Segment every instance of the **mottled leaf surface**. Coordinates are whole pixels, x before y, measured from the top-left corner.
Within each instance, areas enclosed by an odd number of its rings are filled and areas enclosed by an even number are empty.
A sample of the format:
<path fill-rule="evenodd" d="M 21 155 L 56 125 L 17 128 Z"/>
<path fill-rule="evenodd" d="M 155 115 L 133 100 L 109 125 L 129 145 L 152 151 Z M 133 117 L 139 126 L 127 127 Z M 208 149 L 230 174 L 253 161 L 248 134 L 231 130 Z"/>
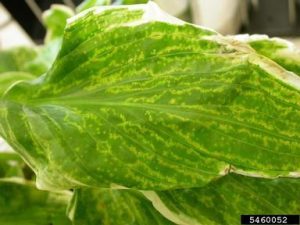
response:
<path fill-rule="evenodd" d="M 0 225 L 49 225 L 49 224 L 56 225 L 72 225 L 66 214 L 66 207 L 72 194 L 65 192 L 57 193 L 53 193 L 37 190 L 32 183 L 18 179 L 0 179 Z"/>
<path fill-rule="evenodd" d="M 69 210 L 69 215 L 72 219 L 74 225 L 155 225 L 170 225 L 174 224 L 165 218 L 153 207 L 151 202 L 145 198 L 142 194 L 137 191 L 131 190 L 121 190 L 99 189 L 80 189 L 75 191 Z"/>
<path fill-rule="evenodd" d="M 70 19 L 65 31 L 62 48 L 54 64 L 47 74 L 35 81 L 17 83 L 0 101 L 0 133 L 14 149 L 24 157 L 36 173 L 38 187 L 47 189 L 72 188 L 82 186 L 109 187 L 115 184 L 131 188 L 162 190 L 166 189 L 200 187 L 230 171 L 243 174 L 268 177 L 287 176 L 299 177 L 300 168 L 300 110 L 300 78 L 293 73 L 287 71 L 271 60 L 258 54 L 246 44 L 220 35 L 212 31 L 187 24 L 164 13 L 152 2 L 146 5 L 93 8 Z"/>
<path fill-rule="evenodd" d="M 167 211 L 161 206 L 163 206 L 173 213 L 164 214 L 168 217 L 175 219 L 183 225 L 197 225 L 201 224 L 218 225 L 240 225 L 240 215 L 245 214 L 260 214 L 264 215 L 277 214 L 298 214 L 300 210 L 300 194 L 298 190 L 300 189 L 300 179 L 284 178 L 274 179 L 270 179 L 247 177 L 239 175 L 231 174 L 212 182 L 203 188 L 197 188 L 181 190 L 165 191 L 161 191 L 154 194 L 150 192 L 145 192 L 146 195 L 162 213 Z"/>
<path fill-rule="evenodd" d="M 202 224 L 213 225 L 240 225 L 240 215 L 245 214 L 297 214 L 300 209 L 299 194 L 298 190 L 300 187 L 300 179 L 284 178 L 271 179 L 247 177 L 233 174 L 229 174 L 201 188 L 184 189 L 164 191 L 143 191 L 144 197 L 134 190 L 108 190 L 86 189 L 76 190 L 71 205 L 69 215 L 72 219 L 74 224 L 86 225 L 103 224 L 107 225 L 114 224 L 126 225 L 129 224 L 165 224 L 198 225 Z M 161 220 L 162 215 L 169 220 Z M 154 208 L 152 205 L 149 201 L 153 202 Z M 161 216 L 156 213 L 161 213 Z"/>

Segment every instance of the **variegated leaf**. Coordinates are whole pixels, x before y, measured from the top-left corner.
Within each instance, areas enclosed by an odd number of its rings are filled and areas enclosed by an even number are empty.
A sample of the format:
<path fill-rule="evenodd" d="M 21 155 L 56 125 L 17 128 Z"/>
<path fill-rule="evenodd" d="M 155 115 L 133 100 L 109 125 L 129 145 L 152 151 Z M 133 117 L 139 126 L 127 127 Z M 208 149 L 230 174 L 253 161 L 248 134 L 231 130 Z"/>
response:
<path fill-rule="evenodd" d="M 46 75 L 32 82 L 21 82 L 14 86 L 0 102 L 0 133 L 15 150 L 21 154 L 36 172 L 38 187 L 46 189 L 71 188 L 80 186 L 107 187 L 119 185 L 132 188 L 161 190 L 166 189 L 200 187 L 217 178 L 231 172 L 254 176 L 273 177 L 283 176 L 300 177 L 300 141 L 300 78 L 293 73 L 285 70 L 273 61 L 258 54 L 246 44 L 218 34 L 210 30 L 185 23 L 164 13 L 153 2 L 145 5 L 99 7 L 84 12 L 70 19 L 65 31 L 62 48 L 54 64 Z"/>
<path fill-rule="evenodd" d="M 142 194 L 137 191 L 131 190 L 120 190 L 98 189 L 80 189 L 75 191 L 72 201 L 69 207 L 69 217 L 72 219 L 73 225 L 172 225 L 173 223 L 164 217 L 153 207 L 151 202 L 145 198 Z"/>
<path fill-rule="evenodd" d="M 103 224 L 108 225 L 112 225 L 116 224 L 121 225 L 173 224 L 186 225 L 201 225 L 205 224 L 214 225 L 240 225 L 240 216 L 244 214 L 261 214 L 265 215 L 280 214 L 297 214 L 300 209 L 299 195 L 300 179 L 286 178 L 268 179 L 247 177 L 239 175 L 230 174 L 210 183 L 204 187 L 200 188 L 183 189 L 164 191 L 143 191 L 144 197 L 139 194 L 138 191 L 130 190 L 84 189 L 76 190 L 69 211 L 69 215 L 72 219 L 74 225 L 98 225 Z"/>
<path fill-rule="evenodd" d="M 154 192 L 150 191 L 144 192 L 145 196 L 153 202 L 155 208 L 163 214 L 164 216 L 177 224 L 184 225 L 201 225 L 205 224 L 210 225 L 241 225 L 240 216 L 252 214 L 269 215 L 281 215 L 298 214 L 300 210 L 300 179 L 284 178 L 271 179 L 247 177 L 239 175 L 230 174 L 212 182 L 203 188 L 197 188 Z"/>

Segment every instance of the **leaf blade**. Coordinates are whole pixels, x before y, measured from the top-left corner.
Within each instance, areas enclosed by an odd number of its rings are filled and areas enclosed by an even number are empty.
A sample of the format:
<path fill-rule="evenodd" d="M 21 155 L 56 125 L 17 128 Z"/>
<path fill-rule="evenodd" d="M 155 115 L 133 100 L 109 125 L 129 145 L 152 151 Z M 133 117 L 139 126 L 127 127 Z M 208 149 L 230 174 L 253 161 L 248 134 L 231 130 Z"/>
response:
<path fill-rule="evenodd" d="M 169 225 L 174 224 L 163 217 L 160 213 L 155 210 L 150 202 L 139 192 L 132 190 L 119 190 L 97 189 L 79 189 L 75 191 L 72 204 L 69 207 L 70 212 L 69 213 L 74 225 L 83 225 L 106 224 L 133 225 L 140 225 L 138 224 L 150 225 L 154 224 L 161 225 Z"/>
<path fill-rule="evenodd" d="M 236 225 L 240 224 L 240 216 L 244 215 L 259 214 L 264 215 L 295 214 L 299 211 L 300 205 L 298 200 L 299 196 L 298 189 L 300 184 L 299 179 L 285 178 L 270 179 L 247 177 L 233 174 L 229 174 L 213 182 L 202 188 L 186 189 L 156 192 L 159 200 L 175 215 L 182 219 L 183 223 L 192 224 L 229 224 Z M 189 223 L 185 218 L 189 218 L 195 222 Z M 148 193 L 149 200 L 154 199 Z"/>
<path fill-rule="evenodd" d="M 36 172 L 39 186 L 48 189 L 80 187 L 78 186 L 107 187 L 116 184 L 132 188 L 161 190 L 166 189 L 200 187 L 230 171 L 255 176 L 273 177 L 282 176 L 299 176 L 299 124 L 300 80 L 296 75 L 285 70 L 272 61 L 260 56 L 247 45 L 221 36 L 212 31 L 190 25 L 165 15 L 151 3 L 147 5 L 133 6 L 105 7 L 87 11 L 70 20 L 65 34 L 62 48 L 54 64 L 45 77 L 33 82 L 22 82 L 12 88 L 0 104 L 1 129 L 3 137 L 23 156 Z M 157 17 L 149 17 L 154 11 Z"/>

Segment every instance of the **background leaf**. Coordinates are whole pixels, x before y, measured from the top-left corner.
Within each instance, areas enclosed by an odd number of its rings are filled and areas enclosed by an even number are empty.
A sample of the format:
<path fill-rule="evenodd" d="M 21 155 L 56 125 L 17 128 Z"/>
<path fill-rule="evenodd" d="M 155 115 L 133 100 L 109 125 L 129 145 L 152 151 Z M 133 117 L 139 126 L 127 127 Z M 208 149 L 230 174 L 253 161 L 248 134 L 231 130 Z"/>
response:
<path fill-rule="evenodd" d="M 57 39 L 50 42 L 43 46 L 35 47 L 19 47 L 13 48 L 8 50 L 0 51 L 0 80 L 3 73 L 10 72 L 18 72 L 27 73 L 31 74 L 36 77 L 41 75 L 47 71 L 52 64 L 61 46 L 61 39 Z"/>
<path fill-rule="evenodd" d="M 262 215 L 279 214 L 283 215 L 298 214 L 300 208 L 300 204 L 299 200 L 300 196 L 299 190 L 300 186 L 300 179 L 283 178 L 275 179 L 267 179 L 241 176 L 241 175 L 230 174 L 212 182 L 203 188 L 197 188 L 181 190 L 161 191 L 156 193 L 161 202 L 183 223 L 180 224 L 196 225 L 200 224 L 219 225 L 240 225 L 240 215 L 244 214 L 258 214 Z M 153 198 L 153 194 L 145 193 L 153 199 L 154 205 L 158 198 Z"/>
<path fill-rule="evenodd" d="M 29 68 L 28 67 L 28 62 L 32 61 L 37 56 L 37 52 L 35 48 L 23 47 L 18 47 L 8 50 L 4 50 L 0 51 L 0 73 L 11 71 L 21 71 L 36 74 Z M 37 74 L 35 75 L 39 75 L 41 74 Z"/>
<path fill-rule="evenodd" d="M 12 152 L 0 152 L 0 178 L 15 177 L 23 177 L 23 173 L 22 169 L 24 166 L 25 165 L 22 159 L 16 153 Z"/>
<path fill-rule="evenodd" d="M 57 193 L 53 193 L 37 190 L 32 183 L 24 181 L 20 179 L 0 179 L 0 224 L 7 225 L 50 225 L 48 224 L 57 225 L 67 225 L 71 224 L 65 213 L 66 206 L 72 194 L 65 192 Z"/>
<path fill-rule="evenodd" d="M 15 152 L 4 152 L 0 151 L 0 224 L 7 225 L 50 225 L 70 225 L 71 223 L 66 214 L 66 208 L 71 198 L 72 193 L 68 191 L 51 193 L 43 191 L 37 190 L 33 182 L 28 180 L 33 180 L 33 174 L 21 158 Z"/>
<path fill-rule="evenodd" d="M 74 12 L 68 7 L 64 5 L 54 4 L 49 9 L 43 12 L 43 22 L 46 27 L 47 31 L 46 38 L 45 36 L 45 41 L 46 43 L 53 40 L 57 38 L 61 38 L 63 35 L 64 29 L 66 25 L 67 21 L 68 18 L 74 15 Z"/>
<path fill-rule="evenodd" d="M 125 225 L 167 225 L 175 224 L 166 219 L 158 212 L 154 209 L 150 201 L 147 200 L 142 194 L 137 191 L 131 190 L 120 190 L 98 189 L 80 189 L 75 191 L 69 211 L 69 214 L 72 219 L 74 225 Z"/>
<path fill-rule="evenodd" d="M 18 72 L 12 71 L 14 72 L 10 72 L 0 73 L 0 96 L 2 96 L 7 89 L 13 84 L 16 82 L 26 80 L 30 80 L 35 78 L 36 77 L 28 73 L 24 72 Z"/>

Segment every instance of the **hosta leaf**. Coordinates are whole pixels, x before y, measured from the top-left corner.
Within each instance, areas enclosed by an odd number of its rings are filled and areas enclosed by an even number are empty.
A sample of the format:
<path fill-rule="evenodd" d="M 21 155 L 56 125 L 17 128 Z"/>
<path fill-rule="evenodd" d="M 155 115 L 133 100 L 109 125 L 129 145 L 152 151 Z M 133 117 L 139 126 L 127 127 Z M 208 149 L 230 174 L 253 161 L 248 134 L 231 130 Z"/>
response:
<path fill-rule="evenodd" d="M 32 61 L 37 56 L 37 52 L 35 48 L 23 47 L 18 47 L 16 48 L 12 48 L 14 49 L 0 51 L 0 73 L 11 71 L 20 71 L 32 73 L 33 71 L 29 68 L 28 67 L 28 62 Z"/>
<path fill-rule="evenodd" d="M 57 38 L 61 38 L 63 36 L 63 32 L 68 18 L 74 15 L 74 13 L 71 9 L 66 6 L 57 4 L 53 4 L 50 9 L 46 10 L 43 14 L 43 22 L 47 29 L 47 33 L 46 35 L 45 42 L 48 42 Z"/>
<path fill-rule="evenodd" d="M 5 148 L 5 142 L 3 145 L 3 141 L 0 137 L 0 178 L 7 178 L 16 177 L 23 178 L 27 180 L 35 180 L 35 176 L 34 173 L 26 164 L 17 153 L 14 152 L 10 149 L 3 149 L 4 146 Z"/>
<path fill-rule="evenodd" d="M 10 72 L 18 72 L 27 73 L 31 74 L 35 76 L 39 76 L 46 72 L 52 64 L 60 48 L 61 44 L 61 39 L 56 39 L 49 42 L 43 46 L 37 46 L 29 48 L 30 47 L 19 47 L 13 48 L 8 50 L 0 51 L 0 80 L 3 73 Z"/>
<path fill-rule="evenodd" d="M 131 190 L 88 189 L 80 189 L 75 191 L 72 201 L 72 203 L 69 208 L 69 215 L 72 219 L 74 225 L 155 225 L 169 225 L 174 224 L 162 216 L 142 194 L 137 191 Z"/>
<path fill-rule="evenodd" d="M 267 58 L 260 55 L 247 45 L 209 30 L 190 25 L 165 14 L 153 2 L 146 5 L 93 8 L 72 18 L 66 28 L 62 48 L 54 64 L 45 76 L 31 82 L 22 82 L 12 87 L 0 103 L 0 133 L 14 149 L 22 155 L 37 174 L 37 182 L 40 188 L 71 188 L 80 186 L 109 187 L 115 184 L 132 188 L 160 190 L 174 188 L 200 187 L 230 171 L 253 176 L 275 177 L 280 176 L 299 176 L 300 142 L 300 78 Z"/>
<path fill-rule="evenodd" d="M 19 72 L 14 71 L 10 72 L 0 73 L 0 96 L 2 96 L 9 87 L 16 82 L 24 80 L 30 80 L 36 78 L 33 75 L 25 72 Z"/>
<path fill-rule="evenodd" d="M 299 214 L 300 208 L 300 179 L 286 178 L 274 179 L 270 179 L 247 177 L 239 175 L 230 174 L 219 179 L 202 188 L 197 188 L 180 190 L 153 192 L 145 192 L 146 196 L 153 201 L 154 206 L 168 218 L 174 220 L 181 221 L 177 224 L 186 225 L 198 225 L 202 224 L 213 225 L 240 225 L 240 216 L 244 214 L 260 214 L 264 215 L 277 214 L 283 215 L 290 214 Z"/>
<path fill-rule="evenodd" d="M 0 150 L 0 178 L 13 177 L 23 177 L 23 171 L 24 163 L 23 161 L 16 153 L 12 152 L 4 152 Z M 1 144 L 1 139 L 0 141 L 0 146 Z"/>
<path fill-rule="evenodd" d="M 71 223 L 66 215 L 66 208 L 71 196 L 70 192 L 51 193 L 43 191 L 37 190 L 33 184 L 19 179 L 0 179 L 0 225 L 49 225 L 49 224 L 56 225 L 70 225 Z"/>
<path fill-rule="evenodd" d="M 44 74 L 52 65 L 60 49 L 61 45 L 61 38 L 57 38 L 55 39 L 50 41 L 44 45 L 39 47 L 38 48 L 38 54 L 36 58 L 33 61 L 29 62 L 28 61 L 28 65 L 32 70 L 36 70 L 35 74 L 40 75 Z"/>
<path fill-rule="evenodd" d="M 238 35 L 234 37 L 247 43 L 258 52 L 258 53 L 268 57 L 286 69 L 295 73 L 300 76 L 300 50 L 295 47 L 291 42 L 278 38 L 269 38 L 264 35 Z"/>
<path fill-rule="evenodd" d="M 247 177 L 239 175 L 230 174 L 213 182 L 202 188 L 183 189 L 167 191 L 157 191 L 159 192 L 147 191 L 143 192 L 146 197 L 154 204 L 155 207 L 136 191 L 130 190 L 81 189 L 75 191 L 70 209 L 70 216 L 72 218 L 74 225 L 115 224 L 125 225 L 138 224 L 169 224 L 192 225 L 206 224 L 213 225 L 240 225 L 240 215 L 245 214 L 297 214 L 300 209 L 299 194 L 298 190 L 300 187 L 300 179 L 286 178 L 270 179 Z M 164 221 L 157 212 L 169 219 Z"/>

